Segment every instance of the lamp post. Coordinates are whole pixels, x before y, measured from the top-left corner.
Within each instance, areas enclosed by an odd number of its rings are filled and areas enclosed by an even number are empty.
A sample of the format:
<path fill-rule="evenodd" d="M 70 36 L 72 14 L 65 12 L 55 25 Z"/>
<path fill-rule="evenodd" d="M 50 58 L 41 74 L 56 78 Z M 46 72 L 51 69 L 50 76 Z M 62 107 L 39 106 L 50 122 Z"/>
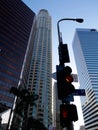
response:
<path fill-rule="evenodd" d="M 60 19 L 57 23 L 58 36 L 59 44 L 61 44 L 63 42 L 61 41 L 62 39 L 60 30 L 59 25 L 60 22 L 63 21 L 67 20 L 74 21 L 81 23 L 83 22 L 83 19 L 79 18 L 75 19 L 71 18 L 62 18 L 64 19 Z"/>
<path fill-rule="evenodd" d="M 58 38 L 59 44 L 58 50 L 59 52 L 59 60 L 60 64 L 56 66 L 57 74 L 57 85 L 58 95 L 58 99 L 62 100 L 62 102 L 65 109 L 66 107 L 66 111 L 65 112 L 67 112 L 66 116 L 64 112 L 64 111 L 61 111 L 62 109 L 60 111 L 60 122 L 63 128 L 66 127 L 67 130 L 73 130 L 73 125 L 72 121 L 76 121 L 78 120 L 78 116 L 76 116 L 77 114 L 77 110 L 75 105 L 73 105 L 73 108 L 74 109 L 69 112 L 73 113 L 71 112 L 74 110 L 75 113 L 72 115 L 75 117 L 73 119 L 70 119 L 70 114 L 68 115 L 69 108 L 71 108 L 72 109 L 70 102 L 72 101 L 72 99 L 68 100 L 70 99 L 67 99 L 70 94 L 72 98 L 73 98 L 73 95 L 71 95 L 74 91 L 75 89 L 73 85 L 71 83 L 74 81 L 72 79 L 72 82 L 69 80 L 65 80 L 67 74 L 68 77 L 68 74 L 70 78 L 73 79 L 71 75 L 72 70 L 71 69 L 69 66 L 65 67 L 64 64 L 65 63 L 66 63 L 70 62 L 69 58 L 68 47 L 67 49 L 67 44 L 63 44 L 62 35 L 60 31 L 59 24 L 61 21 L 68 20 L 75 21 L 81 23 L 83 22 L 83 19 L 79 18 L 75 19 L 71 18 L 62 18 L 64 19 L 60 19 L 57 23 Z M 69 106 L 68 111 L 67 110 L 67 106 Z M 69 81 L 71 82 L 66 82 Z M 66 96 L 65 94 L 66 92 Z M 63 110 L 65 110 L 64 108 Z M 73 115 L 75 114 L 75 116 Z"/>
<path fill-rule="evenodd" d="M 60 65 L 61 65 L 65 66 L 64 65 L 62 62 L 62 57 L 61 54 L 62 56 L 61 52 L 62 54 L 61 46 L 63 45 L 62 36 L 62 35 L 60 31 L 59 23 L 62 21 L 66 20 L 75 21 L 81 23 L 83 22 L 83 19 L 79 18 L 73 19 L 75 18 L 62 18 L 64 19 L 60 19 L 57 23 L 57 30 L 58 34 L 59 48 L 59 57 Z"/>

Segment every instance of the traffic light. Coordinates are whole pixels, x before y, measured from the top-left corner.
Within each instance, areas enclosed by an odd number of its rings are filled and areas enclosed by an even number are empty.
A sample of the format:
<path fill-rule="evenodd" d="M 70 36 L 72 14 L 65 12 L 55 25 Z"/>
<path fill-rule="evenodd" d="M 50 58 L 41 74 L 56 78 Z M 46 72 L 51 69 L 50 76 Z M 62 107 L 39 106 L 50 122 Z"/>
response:
<path fill-rule="evenodd" d="M 60 123 L 63 128 L 66 127 L 68 127 L 69 126 L 71 121 L 77 121 L 78 119 L 77 109 L 75 105 L 71 104 L 61 104 L 60 107 Z"/>
<path fill-rule="evenodd" d="M 21 95 L 20 94 L 19 92 L 21 92 L 15 87 L 11 87 L 10 92 L 11 93 L 12 93 L 17 96 Z"/>
<path fill-rule="evenodd" d="M 59 47 L 59 53 L 60 63 L 62 64 L 70 62 L 69 54 L 67 44 L 60 44 Z"/>
<path fill-rule="evenodd" d="M 36 100 L 38 100 L 39 96 L 37 94 L 29 93 L 29 94 L 23 97 L 23 101 L 28 103 L 29 104 L 35 105 L 35 106 L 37 105 L 33 102 Z"/>
<path fill-rule="evenodd" d="M 59 65 L 56 66 L 57 74 L 57 87 L 58 95 L 58 99 L 62 100 L 62 99 L 67 97 L 68 95 L 73 93 L 75 91 L 75 87 L 72 85 L 73 79 L 72 75 L 71 74 L 72 70 L 69 66 L 63 67 L 65 66 L 59 66 L 61 65 L 57 66 Z"/>
<path fill-rule="evenodd" d="M 28 104 L 32 104 L 35 105 L 33 104 L 37 105 L 33 102 L 36 100 L 38 100 L 39 96 L 38 95 L 28 91 L 29 90 L 25 89 L 20 90 L 15 87 L 11 87 L 10 92 L 11 94 L 12 92 L 15 96 L 20 97 L 21 100 L 22 98 L 22 101 L 27 103 Z"/>
<path fill-rule="evenodd" d="M 29 95 L 29 93 L 27 89 L 23 89 L 21 90 L 15 87 L 11 87 L 10 92 L 11 93 L 12 93 L 16 96 L 22 98 L 23 98 L 28 95 Z"/>

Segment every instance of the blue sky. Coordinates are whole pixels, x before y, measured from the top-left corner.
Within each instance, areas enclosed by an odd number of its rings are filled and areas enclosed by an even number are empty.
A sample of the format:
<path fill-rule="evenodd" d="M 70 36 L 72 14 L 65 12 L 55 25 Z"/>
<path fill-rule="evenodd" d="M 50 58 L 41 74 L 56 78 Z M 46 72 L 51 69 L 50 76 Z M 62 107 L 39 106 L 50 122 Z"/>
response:
<path fill-rule="evenodd" d="M 98 0 L 50 0 L 23 0 L 37 15 L 40 9 L 47 9 L 52 18 L 52 38 L 53 44 L 52 42 L 53 54 L 53 69 L 55 72 L 55 66 L 56 62 L 58 65 L 58 49 L 57 51 L 58 43 L 57 26 L 57 21 L 62 18 L 80 18 L 80 17 L 84 19 L 84 23 L 82 23 L 82 24 L 71 21 L 64 21 L 60 23 L 60 30 L 62 33 L 62 35 L 64 43 L 68 43 L 70 51 L 70 56 L 72 64 L 73 62 L 73 53 L 71 56 L 72 51 L 71 49 L 71 45 L 73 38 L 75 30 L 75 28 L 98 28 Z"/>
<path fill-rule="evenodd" d="M 76 71 L 74 59 L 72 48 L 72 42 L 74 35 L 76 27 L 77 28 L 94 28 L 98 29 L 98 0 L 23 0 L 26 4 L 27 5 L 36 13 L 34 14 L 38 14 L 39 10 L 42 9 L 47 9 L 52 18 L 52 40 L 53 64 L 53 70 L 55 73 L 55 67 L 58 63 L 58 43 L 57 26 L 57 22 L 59 19 L 66 18 L 83 18 L 84 20 L 85 21 L 81 24 L 76 22 L 70 21 L 64 21 L 60 23 L 60 31 L 62 32 L 62 36 L 64 43 L 68 43 L 70 58 L 71 62 L 68 64 L 72 67 L 73 73 L 76 73 Z M 82 125 L 83 123 L 83 121 L 81 115 L 80 105 L 79 101 L 79 97 L 75 97 L 76 101 L 77 102 L 78 102 L 79 116 L 79 120 L 76 124 L 75 130 L 77 130 L 79 129 L 79 125 Z"/>

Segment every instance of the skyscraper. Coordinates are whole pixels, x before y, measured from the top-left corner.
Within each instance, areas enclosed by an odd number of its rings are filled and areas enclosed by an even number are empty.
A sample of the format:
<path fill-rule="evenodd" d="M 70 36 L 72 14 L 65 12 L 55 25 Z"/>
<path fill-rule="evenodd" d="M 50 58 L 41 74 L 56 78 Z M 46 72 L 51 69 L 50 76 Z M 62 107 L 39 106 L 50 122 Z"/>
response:
<path fill-rule="evenodd" d="M 40 120 L 47 128 L 51 125 L 52 121 L 51 111 L 52 103 L 52 81 L 51 77 L 52 69 L 52 50 L 51 46 L 52 46 L 51 27 L 51 17 L 48 12 L 47 10 L 43 9 L 41 10 L 40 10 L 37 16 L 36 23 L 37 21 L 36 33 L 34 45 L 34 51 L 33 49 L 32 59 L 31 63 L 29 76 L 28 81 L 28 85 L 27 83 L 28 89 L 29 91 L 34 92 L 34 93 L 39 95 L 39 99 L 36 102 L 37 106 L 35 107 L 31 105 L 30 104 L 29 111 L 29 117 L 33 116 L 35 118 Z"/>
<path fill-rule="evenodd" d="M 81 100 L 83 113 L 85 125 L 86 130 L 97 130 L 98 128 L 98 31 L 95 29 L 77 29 L 75 35 L 73 42 L 73 48 L 76 64 L 79 78 L 80 88 L 81 89 L 85 89 L 86 93 L 86 96 L 83 98 L 82 96 Z"/>
<path fill-rule="evenodd" d="M 35 16 L 35 13 L 28 8 L 21 0 L 0 0 L 0 103 L 4 103 L 8 106 L 12 107 L 14 99 L 14 96 L 10 94 L 9 95 L 9 91 L 12 86 L 17 87 L 17 85 L 18 85 L 24 62 L 25 60 L 26 62 L 26 56 L 27 58 L 30 42 L 30 40 L 29 39 L 32 32 L 33 25 Z M 26 73 L 25 71 L 24 74 Z M 32 46 L 31 48 L 33 48 Z M 26 71 L 26 68 L 25 69 Z"/>
<path fill-rule="evenodd" d="M 52 98 L 53 102 L 52 100 L 53 106 L 52 104 L 53 109 L 52 107 L 53 111 L 52 109 L 53 113 L 52 112 L 53 115 L 53 127 L 57 130 L 62 130 L 62 128 L 60 124 L 60 104 L 63 102 L 60 100 L 58 100 L 57 85 L 57 84 L 55 81 L 53 88 L 53 92 L 52 96 L 54 96 Z"/>

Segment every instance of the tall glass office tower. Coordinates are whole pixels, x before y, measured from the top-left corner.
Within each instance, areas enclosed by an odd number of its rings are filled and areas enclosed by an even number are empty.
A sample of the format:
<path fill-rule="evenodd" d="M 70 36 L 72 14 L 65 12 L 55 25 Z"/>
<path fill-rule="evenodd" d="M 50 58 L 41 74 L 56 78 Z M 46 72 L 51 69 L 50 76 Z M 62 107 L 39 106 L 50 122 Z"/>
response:
<path fill-rule="evenodd" d="M 9 91 L 12 86 L 17 87 L 18 84 L 20 79 L 21 71 L 23 67 L 24 60 L 25 59 L 28 52 L 27 49 L 29 50 L 28 62 L 30 58 L 30 53 L 32 49 L 33 48 L 33 44 L 29 49 L 30 42 L 30 38 L 32 30 L 34 23 L 35 13 L 28 8 L 21 0 L 7 0 L 9 1 L 0 0 L 0 103 L 3 103 L 10 107 L 12 107 L 14 99 L 14 96 L 9 93 Z M 24 76 L 26 80 L 26 74 L 28 73 L 26 67 L 24 72 L 25 76 Z M 28 63 L 27 69 L 28 67 L 29 69 L 29 62 Z"/>
<path fill-rule="evenodd" d="M 75 35 L 73 42 L 73 48 L 76 64 L 79 78 L 80 88 L 81 89 L 85 89 L 86 93 L 86 94 L 85 98 L 81 97 L 82 107 L 83 113 L 85 125 L 86 130 L 97 130 L 98 128 L 98 31 L 95 29 L 77 29 Z"/>
<path fill-rule="evenodd" d="M 52 69 L 52 46 L 51 27 L 51 17 L 48 12 L 47 10 L 43 9 L 41 10 L 40 10 L 37 16 L 36 23 L 37 21 L 36 33 L 32 58 L 30 69 L 30 71 L 28 81 L 28 85 L 27 83 L 28 89 L 29 91 L 34 92 L 34 93 L 39 95 L 39 99 L 36 102 L 37 106 L 35 107 L 31 105 L 30 104 L 29 111 L 29 117 L 33 116 L 35 118 L 40 120 L 47 128 L 51 125 L 52 121 L 51 111 L 52 103 L 52 81 L 51 77 Z"/>

